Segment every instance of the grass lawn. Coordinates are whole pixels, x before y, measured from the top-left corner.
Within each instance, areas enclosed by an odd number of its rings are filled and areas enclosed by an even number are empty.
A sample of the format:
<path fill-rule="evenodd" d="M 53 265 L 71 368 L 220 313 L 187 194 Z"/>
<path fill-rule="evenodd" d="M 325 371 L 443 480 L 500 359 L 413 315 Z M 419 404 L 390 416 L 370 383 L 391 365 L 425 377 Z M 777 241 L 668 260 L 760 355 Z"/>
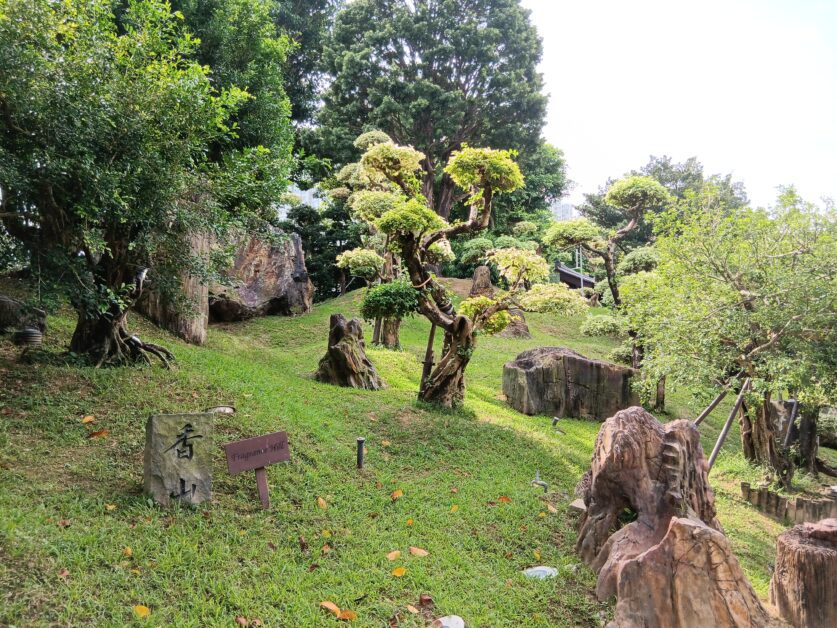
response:
<path fill-rule="evenodd" d="M 567 510 L 576 482 L 589 463 L 598 423 L 565 419 L 555 432 L 550 417 L 528 417 L 511 410 L 501 398 L 502 364 L 524 349 L 542 345 L 568 346 L 592 357 L 605 357 L 614 342 L 584 337 L 577 331 L 581 320 L 529 314 L 532 340 L 481 338 L 467 373 L 468 393 L 464 410 L 448 413 L 417 405 L 415 399 L 429 324 L 423 319 L 404 321 L 401 353 L 371 348 L 368 353 L 390 387 L 377 392 L 347 390 L 320 384 L 309 377 L 325 349 L 328 316 L 334 312 L 357 315 L 359 292 L 317 306 L 312 314 L 299 318 L 269 318 L 211 328 L 206 347 L 189 347 L 134 315 L 131 327 L 143 337 L 168 345 L 178 357 L 173 372 L 155 368 L 95 369 L 68 365 L 60 354 L 73 328 L 71 316 L 52 316 L 46 347 L 30 365 L 16 363 L 18 349 L 0 339 L 0 625 L 74 624 L 233 625 L 237 615 L 272 626 L 333 626 L 337 620 L 318 606 L 325 599 L 359 614 L 354 625 L 383 626 L 394 616 L 404 626 L 426 625 L 426 617 L 407 611 L 425 592 L 433 597 L 436 615 L 459 614 L 472 626 L 599 625 L 612 609 L 594 598 L 595 576 L 574 556 L 575 522 Z M 289 432 L 292 462 L 268 468 L 272 509 L 261 510 L 252 473 L 229 477 L 220 447 L 214 461 L 214 502 L 192 509 L 163 510 L 148 503 L 141 491 L 145 420 L 152 413 L 197 411 L 218 404 L 236 405 L 237 415 L 216 417 L 216 444 L 282 429 Z M 720 520 L 758 594 L 766 596 L 777 535 L 785 528 L 738 500 L 738 479 L 754 472 L 740 462 L 735 428 L 712 474 Z M 699 408 L 685 393 L 669 394 L 672 415 L 693 416 Z M 559 568 L 559 577 L 544 581 L 525 580 L 521 570 L 539 563 Z M 705 423 L 704 447 L 709 449 L 729 406 L 725 404 Z M 367 466 L 361 473 L 355 467 L 355 438 L 367 437 Z M 537 469 L 549 485 L 550 509 L 541 490 L 529 485 Z M 131 608 L 146 605 L 151 613 L 140 621 Z M 410 556 L 410 545 L 429 551 L 426 557 Z M 88 438 L 89 431 L 109 429 L 105 438 Z M 95 424 L 81 424 L 84 415 L 95 415 Z M 392 550 L 402 551 L 398 560 L 386 559 Z M 407 568 L 402 577 L 391 575 L 396 567 Z"/>

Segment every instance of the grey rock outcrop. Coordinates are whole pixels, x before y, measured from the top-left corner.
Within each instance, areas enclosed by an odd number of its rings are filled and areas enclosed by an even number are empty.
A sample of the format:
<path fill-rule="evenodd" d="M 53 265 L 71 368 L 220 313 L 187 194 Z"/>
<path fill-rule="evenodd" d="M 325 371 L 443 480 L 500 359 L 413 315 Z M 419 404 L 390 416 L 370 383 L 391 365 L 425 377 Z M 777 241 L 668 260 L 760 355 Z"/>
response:
<path fill-rule="evenodd" d="M 228 273 L 231 286 L 216 284 L 209 288 L 209 316 L 212 321 L 238 321 L 269 314 L 296 315 L 306 313 L 311 310 L 314 288 L 307 273 L 301 240 L 297 234 L 280 235 L 277 242 L 270 242 L 254 236 L 244 243 L 237 253 L 232 267 Z"/>
<path fill-rule="evenodd" d="M 601 421 L 621 410 L 639 403 L 638 396 L 632 389 L 631 383 L 636 371 L 630 368 L 602 361 L 589 359 L 570 349 L 557 347 L 540 347 L 520 353 L 514 360 L 504 364 L 503 379 L 503 392 L 511 406 L 527 415 L 548 414 L 563 417 L 574 417 Z"/>

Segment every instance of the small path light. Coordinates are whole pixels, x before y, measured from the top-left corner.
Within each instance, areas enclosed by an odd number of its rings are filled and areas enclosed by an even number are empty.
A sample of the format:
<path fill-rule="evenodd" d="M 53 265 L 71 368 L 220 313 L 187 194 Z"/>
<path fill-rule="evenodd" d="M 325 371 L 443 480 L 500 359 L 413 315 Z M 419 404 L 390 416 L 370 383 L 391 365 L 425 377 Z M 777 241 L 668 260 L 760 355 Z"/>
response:
<path fill-rule="evenodd" d="M 362 470 L 364 463 L 364 453 L 365 437 L 357 437 L 357 468 Z"/>

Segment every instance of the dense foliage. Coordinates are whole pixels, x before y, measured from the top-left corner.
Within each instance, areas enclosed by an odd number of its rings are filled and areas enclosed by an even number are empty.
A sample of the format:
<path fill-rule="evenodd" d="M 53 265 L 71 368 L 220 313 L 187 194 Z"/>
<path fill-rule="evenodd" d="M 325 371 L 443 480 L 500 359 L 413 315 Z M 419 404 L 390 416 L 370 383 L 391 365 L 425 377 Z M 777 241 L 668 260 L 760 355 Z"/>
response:
<path fill-rule="evenodd" d="M 401 279 L 387 283 L 383 283 L 371 288 L 364 296 L 361 306 L 361 314 L 367 320 L 373 320 L 383 318 L 390 318 L 398 320 L 411 316 L 418 311 L 418 299 L 417 292 L 408 281 Z"/>

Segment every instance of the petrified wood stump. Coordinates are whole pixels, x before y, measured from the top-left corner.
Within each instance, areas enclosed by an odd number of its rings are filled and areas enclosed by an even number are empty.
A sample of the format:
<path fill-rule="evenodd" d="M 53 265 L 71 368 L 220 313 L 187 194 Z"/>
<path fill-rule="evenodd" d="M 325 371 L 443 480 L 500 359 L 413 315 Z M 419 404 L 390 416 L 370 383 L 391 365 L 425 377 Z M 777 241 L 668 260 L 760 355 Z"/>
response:
<path fill-rule="evenodd" d="M 484 265 L 476 268 L 474 272 L 472 286 L 469 295 L 470 297 L 483 296 L 494 298 L 495 290 L 491 282 L 491 275 L 490 268 Z"/>
<path fill-rule="evenodd" d="M 507 327 L 498 335 L 502 337 L 525 338 L 531 338 L 531 334 L 525 319 L 523 311 L 518 308 L 510 308 L 509 313 L 511 317 L 511 321 Z"/>
<path fill-rule="evenodd" d="M 327 353 L 320 361 L 315 377 L 319 381 L 345 387 L 379 390 L 385 386 L 377 371 L 366 355 L 361 322 L 357 319 L 348 320 L 341 314 L 333 314 L 330 318 L 330 328 Z"/>
<path fill-rule="evenodd" d="M 798 628 L 805 627 L 816 628 L 837 626 L 837 519 L 831 519 L 798 525 L 778 537 L 776 562 L 770 588 L 770 602 L 776 606 L 783 618 Z"/>
<path fill-rule="evenodd" d="M 598 573 L 597 594 L 602 601 L 615 594 L 618 600 L 613 626 L 766 626 L 768 616 L 744 575 L 717 520 L 698 431 L 692 422 L 680 420 L 663 425 L 641 407 L 632 407 L 618 412 L 603 424 L 597 437 L 591 469 L 581 483 L 586 512 L 582 514 L 576 551 Z"/>
<path fill-rule="evenodd" d="M 514 360 L 504 364 L 503 377 L 503 392 L 512 406 L 519 411 L 529 415 L 550 414 L 557 416 L 602 420 L 625 408 L 638 404 L 639 400 L 631 385 L 635 371 L 630 368 L 587 358 L 570 349 L 555 347 L 540 347 L 520 353 Z"/>

